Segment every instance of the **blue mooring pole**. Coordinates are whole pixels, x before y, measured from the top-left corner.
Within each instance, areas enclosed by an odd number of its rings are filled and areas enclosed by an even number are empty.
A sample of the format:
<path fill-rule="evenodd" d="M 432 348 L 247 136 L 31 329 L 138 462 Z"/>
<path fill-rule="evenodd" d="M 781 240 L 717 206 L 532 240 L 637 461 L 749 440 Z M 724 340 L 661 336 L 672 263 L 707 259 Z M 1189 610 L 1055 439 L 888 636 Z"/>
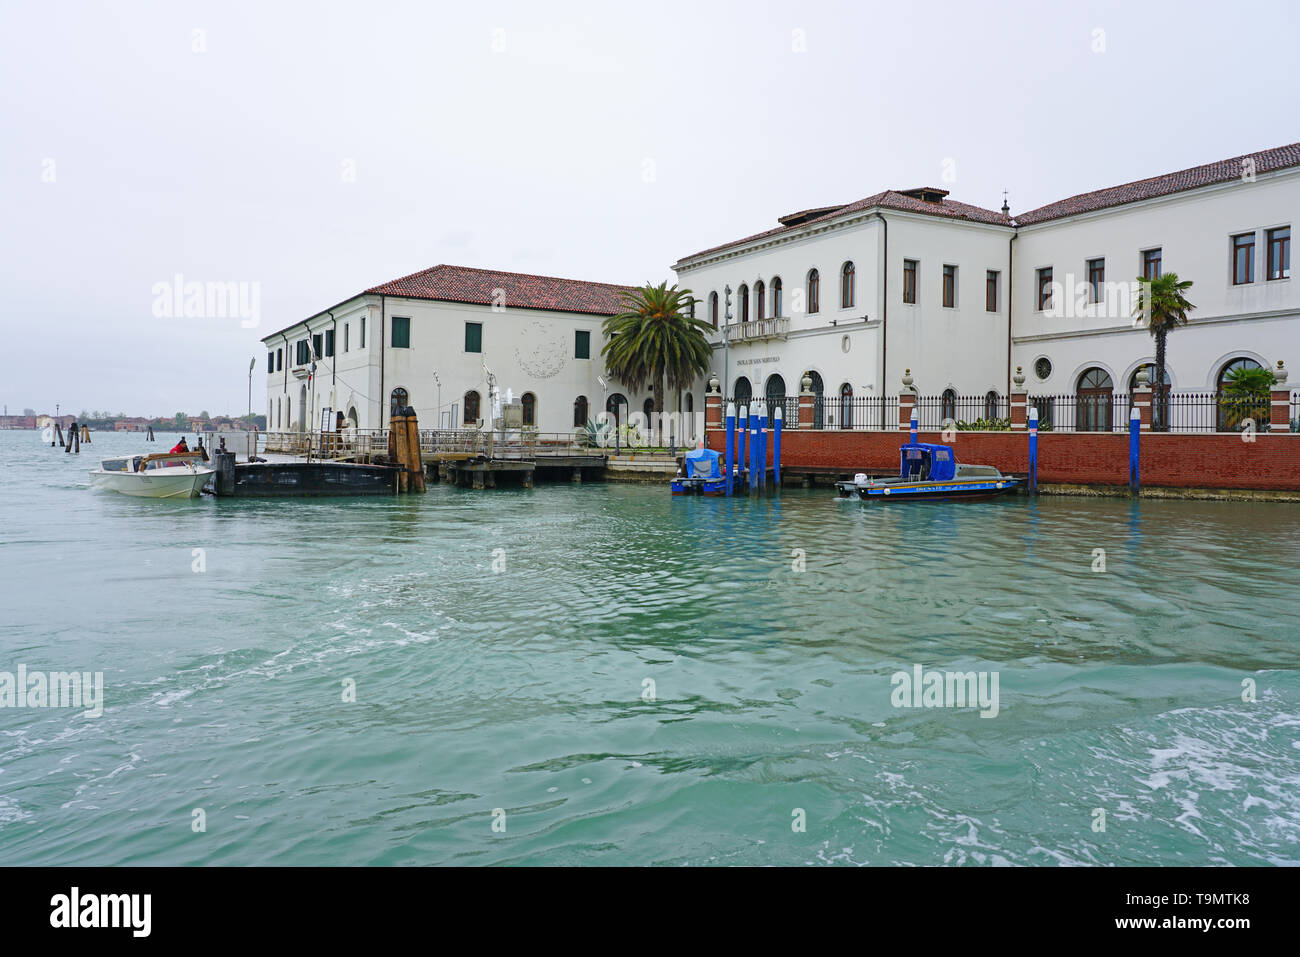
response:
<path fill-rule="evenodd" d="M 1135 406 L 1130 413 L 1129 474 L 1130 493 L 1134 496 L 1139 495 L 1140 489 L 1140 437 L 1141 423 L 1139 409 Z"/>
<path fill-rule="evenodd" d="M 919 425 L 918 418 L 918 410 L 914 407 L 911 412 L 909 427 L 910 427 L 910 442 L 916 445 L 918 438 L 918 429 Z"/>
<path fill-rule="evenodd" d="M 768 412 L 765 400 L 760 400 L 759 407 L 759 455 L 758 486 L 763 489 L 766 485 L 768 436 L 767 432 L 768 426 Z"/>
<path fill-rule="evenodd" d="M 725 463 L 726 469 L 725 474 L 726 478 L 725 485 L 726 495 L 731 497 L 733 486 L 733 471 L 736 455 L 735 441 L 736 419 L 735 403 L 728 403 L 726 408 L 725 431 Z"/>
<path fill-rule="evenodd" d="M 757 487 L 757 478 L 756 469 L 758 438 L 757 427 L 757 406 L 750 418 L 750 427 L 748 455 L 749 472 L 748 477 L 748 485 L 751 492 L 755 491 Z"/>
<path fill-rule="evenodd" d="M 773 455 L 774 485 L 778 491 L 780 487 L 780 473 L 781 439 L 783 420 L 783 410 L 779 404 L 773 412 L 773 438 L 774 442 Z"/>
<path fill-rule="evenodd" d="M 1031 405 L 1028 412 L 1029 469 L 1028 467 L 1028 492 L 1036 495 L 1037 483 L 1038 437 L 1038 411 L 1036 407 Z"/>
<path fill-rule="evenodd" d="M 737 426 L 737 463 L 739 471 L 745 471 L 748 451 L 747 447 L 748 437 L 748 406 L 741 406 L 739 412 Z"/>

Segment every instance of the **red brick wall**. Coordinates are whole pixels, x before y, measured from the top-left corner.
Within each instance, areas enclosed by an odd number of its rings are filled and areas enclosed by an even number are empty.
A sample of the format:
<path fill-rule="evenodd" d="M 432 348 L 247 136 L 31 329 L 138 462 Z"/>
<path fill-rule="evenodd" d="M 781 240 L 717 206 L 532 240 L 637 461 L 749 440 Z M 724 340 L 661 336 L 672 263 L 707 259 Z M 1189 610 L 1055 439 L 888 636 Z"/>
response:
<path fill-rule="evenodd" d="M 1143 486 L 1236 489 L 1300 490 L 1300 434 L 1258 434 L 1252 444 L 1233 434 L 1175 434 L 1143 433 L 1140 466 Z M 899 468 L 899 445 L 907 440 L 907 432 L 787 430 L 782 433 L 782 469 L 792 471 L 838 472 L 849 478 L 854 471 L 889 472 Z M 1039 434 L 1038 480 L 1042 483 L 1128 485 L 1128 434 L 1062 433 Z M 957 432 L 953 445 L 958 462 L 992 465 L 1007 473 L 1024 474 L 1028 468 L 1028 433 L 993 433 Z M 720 430 L 708 431 L 709 448 L 725 451 L 725 434 Z M 919 441 L 943 443 L 939 433 L 920 432 Z"/>

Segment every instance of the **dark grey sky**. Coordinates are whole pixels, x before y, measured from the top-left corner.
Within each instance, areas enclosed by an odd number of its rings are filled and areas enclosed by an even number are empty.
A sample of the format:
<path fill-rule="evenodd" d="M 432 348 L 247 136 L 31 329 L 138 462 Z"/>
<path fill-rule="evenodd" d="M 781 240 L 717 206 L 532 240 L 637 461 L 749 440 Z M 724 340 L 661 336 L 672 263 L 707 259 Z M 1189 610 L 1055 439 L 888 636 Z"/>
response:
<path fill-rule="evenodd" d="M 1087 190 L 1298 140 L 1300 16 L 1294 3 L 1067 3 L 1063 4 L 667 3 L 60 3 L 4 1 L 0 6 L 0 285 L 4 306 L 0 399 L 11 411 L 98 408 L 142 414 L 245 411 L 249 358 L 264 359 L 258 337 L 375 284 L 441 262 L 627 283 L 669 278 L 679 256 L 774 225 L 781 213 L 926 183 L 949 188 L 955 199 L 995 208 L 1008 188 L 1013 213 Z M 154 286 L 179 274 L 188 282 L 258 283 L 260 326 L 245 329 L 238 318 L 157 317 Z"/>

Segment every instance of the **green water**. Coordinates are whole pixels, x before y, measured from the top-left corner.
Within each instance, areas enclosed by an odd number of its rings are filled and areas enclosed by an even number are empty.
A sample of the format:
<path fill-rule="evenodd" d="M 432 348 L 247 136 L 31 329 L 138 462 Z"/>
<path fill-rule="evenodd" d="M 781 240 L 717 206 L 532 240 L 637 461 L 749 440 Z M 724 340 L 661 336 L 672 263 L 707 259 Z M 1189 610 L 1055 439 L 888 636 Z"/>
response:
<path fill-rule="evenodd" d="M 1276 504 L 1053 499 L 876 506 L 838 502 L 822 489 L 757 500 L 671 499 L 661 487 L 582 484 L 477 492 L 433 486 L 423 498 L 165 502 L 89 490 L 86 471 L 98 457 L 147 448 L 137 436 L 98 435 L 77 460 L 26 432 L 0 432 L 0 669 L 103 671 L 107 707 L 98 719 L 72 709 L 0 708 L 0 864 L 1292 864 L 1300 862 L 1300 685 L 1296 620 L 1298 507 Z M 999 714 L 987 719 L 972 707 L 894 707 L 890 676 L 914 668 L 998 673 Z M 1093 549 L 1105 549 L 1106 571 L 1094 572 Z M 1243 679 L 1253 680 L 1256 701 L 1243 701 Z"/>

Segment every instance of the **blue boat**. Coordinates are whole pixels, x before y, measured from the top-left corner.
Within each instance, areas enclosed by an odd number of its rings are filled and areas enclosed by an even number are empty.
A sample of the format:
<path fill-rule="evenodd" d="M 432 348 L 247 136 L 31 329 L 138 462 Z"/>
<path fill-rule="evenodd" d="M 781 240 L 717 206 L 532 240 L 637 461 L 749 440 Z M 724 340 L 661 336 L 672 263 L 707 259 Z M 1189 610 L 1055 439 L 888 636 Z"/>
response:
<path fill-rule="evenodd" d="M 720 496 L 725 495 L 725 479 L 720 470 L 720 453 L 704 448 L 697 448 L 687 453 L 684 458 L 684 468 L 671 483 L 672 495 L 699 495 Z"/>
<path fill-rule="evenodd" d="M 1020 485 L 1021 479 L 1004 475 L 994 466 L 957 463 L 951 446 L 926 443 L 908 442 L 900 447 L 901 468 L 899 477 L 872 478 L 860 472 L 853 480 L 836 482 L 840 498 L 881 501 L 953 499 L 986 499 L 1013 491 Z"/>

